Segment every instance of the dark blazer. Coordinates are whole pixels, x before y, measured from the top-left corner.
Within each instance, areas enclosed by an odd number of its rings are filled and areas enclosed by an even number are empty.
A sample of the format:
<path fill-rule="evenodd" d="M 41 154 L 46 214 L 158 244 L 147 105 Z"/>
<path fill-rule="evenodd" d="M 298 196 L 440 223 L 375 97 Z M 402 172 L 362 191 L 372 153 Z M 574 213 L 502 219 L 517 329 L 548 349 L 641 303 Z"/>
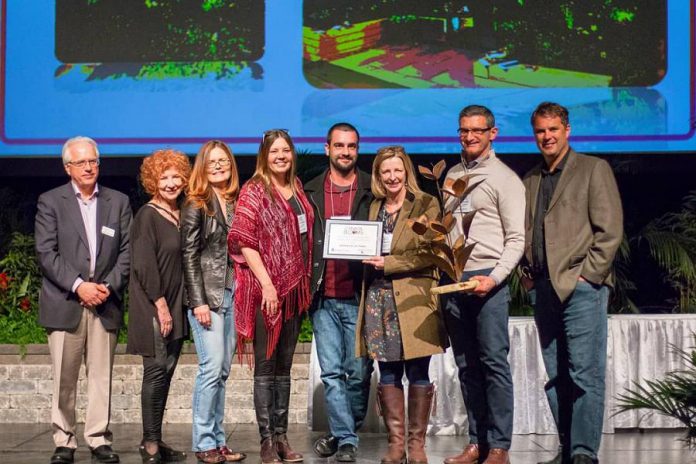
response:
<path fill-rule="evenodd" d="M 72 185 L 68 183 L 39 196 L 35 226 L 36 251 L 43 278 L 39 302 L 39 323 L 48 329 L 71 330 L 78 326 L 82 315 L 82 307 L 76 294 L 70 290 L 78 277 L 89 281 L 90 256 L 87 236 L 78 203 Z M 97 243 L 94 282 L 107 283 L 111 286 L 111 296 L 95 310 L 106 330 L 116 330 L 121 326 L 123 317 L 122 296 L 129 277 L 129 228 L 132 216 L 128 196 L 100 185 L 97 200 Z M 112 236 L 105 232 L 104 226 L 114 231 Z"/>
<path fill-rule="evenodd" d="M 304 189 L 306 195 L 315 212 L 314 219 L 314 235 L 311 292 L 315 295 L 321 288 L 325 266 L 323 255 L 325 224 L 324 183 L 328 172 L 328 168 L 325 172 L 306 183 Z M 371 175 L 358 169 L 357 190 L 352 205 L 351 218 L 357 220 L 367 220 L 369 207 L 373 197 L 371 191 Z M 354 287 L 357 292 L 361 285 L 363 264 L 358 261 L 350 261 L 349 263 L 354 281 Z"/>
<path fill-rule="evenodd" d="M 206 214 L 202 208 L 196 208 L 186 201 L 181 210 L 181 240 L 185 287 L 187 291 L 188 307 L 193 308 L 207 304 L 214 311 L 222 305 L 225 285 L 225 274 L 227 267 L 227 242 L 228 226 L 217 199 L 213 196 L 212 200 L 208 204 L 208 209 L 215 213 L 211 216 Z"/>
<path fill-rule="evenodd" d="M 422 254 L 424 244 L 423 237 L 415 233 L 407 224 L 408 220 L 425 214 L 430 220 L 440 217 L 440 208 L 437 198 L 422 192 L 414 193 L 408 192 L 402 206 L 394 228 L 390 254 L 385 256 L 384 275 L 392 280 L 394 300 L 396 304 L 405 360 L 442 353 L 448 345 L 448 341 L 442 317 L 439 311 L 437 297 L 429 292 L 438 282 L 438 273 L 430 258 Z M 372 269 L 370 265 L 363 280 L 361 301 L 356 328 L 356 354 L 361 357 L 367 354 L 363 333 L 366 294 Z M 369 220 L 377 220 L 382 200 L 375 199 L 370 206 Z"/>
<path fill-rule="evenodd" d="M 574 290 L 580 276 L 594 284 L 613 286 L 612 262 L 623 238 L 623 214 L 620 196 L 613 173 L 607 162 L 599 158 L 578 154 L 571 149 L 544 219 L 545 249 L 551 282 L 560 300 L 565 301 Z M 534 268 L 532 252 L 532 235 L 543 162 L 527 173 L 523 180 L 526 190 L 526 227 L 525 260 Z"/>

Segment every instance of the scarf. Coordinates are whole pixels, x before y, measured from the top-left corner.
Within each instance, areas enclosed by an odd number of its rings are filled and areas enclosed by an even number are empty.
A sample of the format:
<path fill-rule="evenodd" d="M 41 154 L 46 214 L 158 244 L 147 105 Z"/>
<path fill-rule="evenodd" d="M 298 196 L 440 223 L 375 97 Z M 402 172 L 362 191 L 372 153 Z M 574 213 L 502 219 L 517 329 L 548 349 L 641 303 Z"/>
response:
<path fill-rule="evenodd" d="M 278 311 L 272 316 L 263 311 L 263 317 L 268 337 L 266 350 L 267 360 L 271 357 L 278 343 L 283 322 L 307 310 L 311 300 L 310 285 L 312 254 L 314 212 L 304 193 L 300 181 L 296 180 L 295 195 L 305 213 L 307 224 L 308 256 L 306 262 L 303 256 L 297 216 L 288 202 L 273 188 L 272 199 L 260 181 L 247 181 L 240 191 L 234 218 L 228 237 L 228 250 L 235 264 L 235 325 L 238 337 L 236 350 L 241 358 L 245 354 L 250 354 L 247 360 L 253 359 L 253 354 L 245 352 L 247 342 L 252 341 L 255 333 L 256 311 L 260 309 L 262 299 L 261 286 L 241 254 L 241 247 L 248 247 L 258 252 L 276 290 L 279 300 Z"/>

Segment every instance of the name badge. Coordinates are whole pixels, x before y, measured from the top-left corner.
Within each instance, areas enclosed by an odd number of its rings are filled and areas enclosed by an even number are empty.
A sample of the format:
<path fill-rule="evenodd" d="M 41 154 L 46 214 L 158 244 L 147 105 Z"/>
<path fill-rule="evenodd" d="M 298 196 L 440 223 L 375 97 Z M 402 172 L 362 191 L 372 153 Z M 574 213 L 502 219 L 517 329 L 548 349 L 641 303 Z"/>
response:
<path fill-rule="evenodd" d="M 383 233 L 382 238 L 382 246 L 381 248 L 382 254 L 389 254 L 391 250 L 391 246 L 393 235 L 392 233 Z"/>
<path fill-rule="evenodd" d="M 473 210 L 470 197 L 465 197 L 467 198 L 462 199 L 461 204 L 460 202 L 459 209 L 460 213 L 465 214 L 470 212 L 473 211 Z"/>
<path fill-rule="evenodd" d="M 102 226 L 101 233 L 110 237 L 114 237 L 115 233 L 115 230 L 106 226 Z"/>
<path fill-rule="evenodd" d="M 300 234 L 308 233 L 307 232 L 308 229 L 307 224 L 307 219 L 305 213 L 297 215 L 299 230 Z"/>
<path fill-rule="evenodd" d="M 349 220 L 351 219 L 351 216 L 349 215 L 335 215 L 330 218 L 332 219 Z"/>

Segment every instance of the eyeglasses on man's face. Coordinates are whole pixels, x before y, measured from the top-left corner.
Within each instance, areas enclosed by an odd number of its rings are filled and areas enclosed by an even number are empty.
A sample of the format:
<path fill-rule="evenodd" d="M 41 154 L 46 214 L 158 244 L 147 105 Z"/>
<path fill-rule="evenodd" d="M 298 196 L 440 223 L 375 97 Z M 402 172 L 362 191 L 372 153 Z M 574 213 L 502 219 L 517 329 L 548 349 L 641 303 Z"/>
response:
<path fill-rule="evenodd" d="M 460 136 L 468 136 L 470 133 L 477 136 L 480 136 L 491 130 L 491 127 L 481 128 L 465 128 L 461 127 L 457 129 L 457 131 Z"/>
<path fill-rule="evenodd" d="M 99 166 L 100 162 L 101 161 L 97 158 L 93 159 L 91 159 L 75 161 L 71 161 L 65 164 L 75 167 L 79 169 L 83 169 L 88 166 L 91 167 Z"/>

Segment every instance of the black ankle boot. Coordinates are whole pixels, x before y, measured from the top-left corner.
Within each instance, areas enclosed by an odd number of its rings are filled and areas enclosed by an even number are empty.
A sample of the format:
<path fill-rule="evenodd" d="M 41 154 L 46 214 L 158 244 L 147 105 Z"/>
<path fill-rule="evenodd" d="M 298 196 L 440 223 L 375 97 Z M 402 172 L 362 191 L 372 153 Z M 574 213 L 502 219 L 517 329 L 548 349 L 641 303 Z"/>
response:
<path fill-rule="evenodd" d="M 161 455 L 159 448 L 154 454 L 150 454 L 147 450 L 147 446 L 146 448 L 145 443 L 143 441 L 139 447 L 139 453 L 141 457 L 143 463 L 150 464 L 159 464 L 163 462 Z"/>

